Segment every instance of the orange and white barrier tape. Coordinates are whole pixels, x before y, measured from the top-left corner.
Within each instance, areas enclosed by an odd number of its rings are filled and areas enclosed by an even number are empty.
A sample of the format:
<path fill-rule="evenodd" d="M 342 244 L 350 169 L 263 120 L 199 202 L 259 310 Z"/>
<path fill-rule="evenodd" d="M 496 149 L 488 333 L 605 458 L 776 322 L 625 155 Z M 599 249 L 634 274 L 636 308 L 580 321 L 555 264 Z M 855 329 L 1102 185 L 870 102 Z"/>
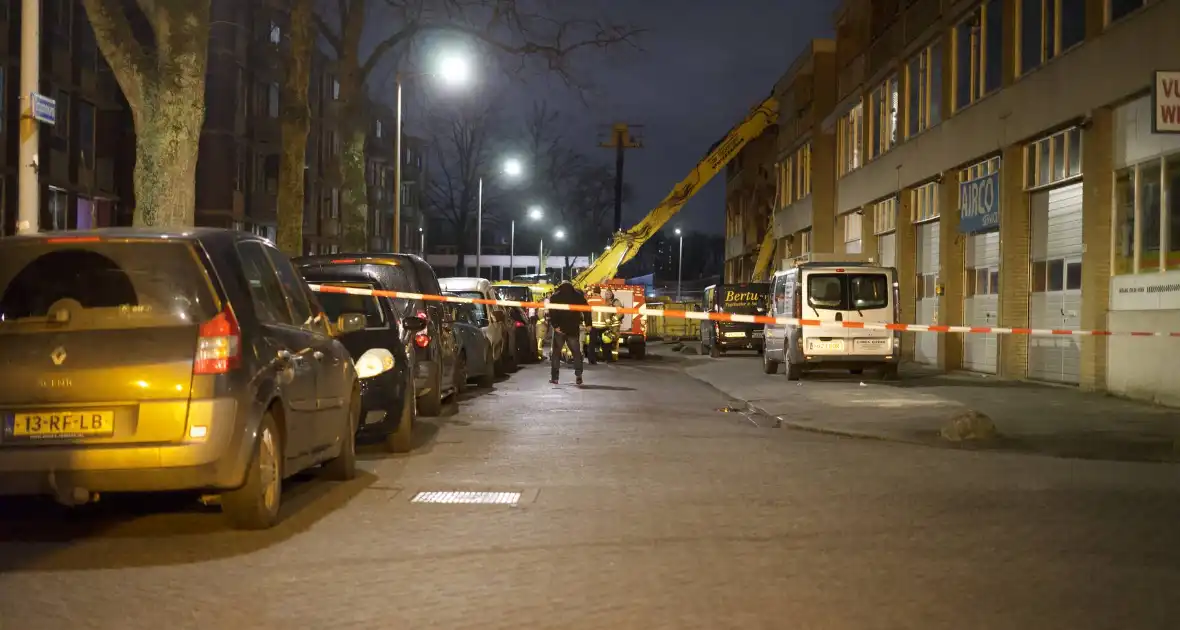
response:
<path fill-rule="evenodd" d="M 904 332 L 960 333 L 1041 336 L 1098 336 L 1163 337 L 1180 338 L 1180 332 L 1111 331 L 977 326 L 925 325 L 917 324 L 856 322 L 852 321 L 835 322 L 813 319 L 741 314 L 675 310 L 646 306 L 632 308 L 499 300 L 369 289 L 328 285 L 310 284 L 310 288 L 317 292 L 346 294 L 455 303 L 463 303 L 584 312 L 616 313 L 644 316 L 741 323 L 754 323 L 829 328 L 880 330 Z"/>

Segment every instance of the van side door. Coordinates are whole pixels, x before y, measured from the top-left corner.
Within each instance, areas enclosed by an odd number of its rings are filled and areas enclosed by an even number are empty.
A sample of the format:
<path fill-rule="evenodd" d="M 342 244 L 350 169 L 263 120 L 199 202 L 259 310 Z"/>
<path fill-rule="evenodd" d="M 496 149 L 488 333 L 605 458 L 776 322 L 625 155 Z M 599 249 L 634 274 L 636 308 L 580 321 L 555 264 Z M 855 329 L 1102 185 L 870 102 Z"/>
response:
<path fill-rule="evenodd" d="M 782 352 L 785 345 L 784 337 L 786 330 L 785 324 L 769 323 L 765 325 L 764 340 L 764 351 L 768 359 L 782 362 Z M 788 316 L 786 294 L 786 275 L 779 275 L 774 278 L 772 289 L 771 302 L 768 309 L 771 317 L 783 317 Z"/>

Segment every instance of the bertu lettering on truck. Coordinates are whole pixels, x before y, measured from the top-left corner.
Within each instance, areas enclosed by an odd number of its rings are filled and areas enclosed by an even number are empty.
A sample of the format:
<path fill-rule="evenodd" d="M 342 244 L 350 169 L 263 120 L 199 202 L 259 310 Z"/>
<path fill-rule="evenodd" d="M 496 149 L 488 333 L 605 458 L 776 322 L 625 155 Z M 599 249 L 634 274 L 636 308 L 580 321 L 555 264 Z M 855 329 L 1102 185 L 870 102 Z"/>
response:
<path fill-rule="evenodd" d="M 754 292 L 739 292 L 731 290 L 728 290 L 725 295 L 724 302 L 728 304 L 733 303 L 745 303 L 756 302 L 761 296 L 761 294 Z"/>

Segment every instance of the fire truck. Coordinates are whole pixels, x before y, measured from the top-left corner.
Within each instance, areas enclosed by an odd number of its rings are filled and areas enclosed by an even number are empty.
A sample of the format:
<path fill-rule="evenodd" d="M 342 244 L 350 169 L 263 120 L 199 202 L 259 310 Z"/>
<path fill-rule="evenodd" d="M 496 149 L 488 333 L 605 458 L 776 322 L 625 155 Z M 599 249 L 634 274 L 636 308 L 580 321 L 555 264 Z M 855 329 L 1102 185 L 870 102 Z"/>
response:
<path fill-rule="evenodd" d="M 624 314 L 621 319 L 619 330 L 619 348 L 626 348 L 630 358 L 642 359 L 646 356 L 647 316 L 641 315 Z M 588 292 L 594 290 L 603 291 L 610 288 L 623 308 L 637 308 L 645 305 L 646 299 L 645 288 L 637 285 L 627 285 L 623 279 L 615 279 L 607 282 L 586 286 Z M 610 338 L 604 337 L 604 342 L 610 343 Z"/>

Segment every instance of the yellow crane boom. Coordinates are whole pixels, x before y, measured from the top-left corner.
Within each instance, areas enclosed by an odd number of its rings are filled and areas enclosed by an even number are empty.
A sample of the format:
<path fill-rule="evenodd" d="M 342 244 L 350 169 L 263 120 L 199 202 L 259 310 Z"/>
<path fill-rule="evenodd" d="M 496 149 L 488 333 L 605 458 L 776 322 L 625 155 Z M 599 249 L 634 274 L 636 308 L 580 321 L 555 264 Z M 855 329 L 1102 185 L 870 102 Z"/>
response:
<path fill-rule="evenodd" d="M 777 121 L 779 104 L 773 95 L 751 111 L 741 123 L 732 129 L 729 133 L 649 214 L 633 227 L 615 234 L 611 246 L 573 279 L 573 284 L 580 288 L 605 282 L 613 278 L 622 264 L 634 258 L 641 246 L 645 243 L 675 215 L 680 211 L 687 201 L 725 167 L 744 147 Z"/>

